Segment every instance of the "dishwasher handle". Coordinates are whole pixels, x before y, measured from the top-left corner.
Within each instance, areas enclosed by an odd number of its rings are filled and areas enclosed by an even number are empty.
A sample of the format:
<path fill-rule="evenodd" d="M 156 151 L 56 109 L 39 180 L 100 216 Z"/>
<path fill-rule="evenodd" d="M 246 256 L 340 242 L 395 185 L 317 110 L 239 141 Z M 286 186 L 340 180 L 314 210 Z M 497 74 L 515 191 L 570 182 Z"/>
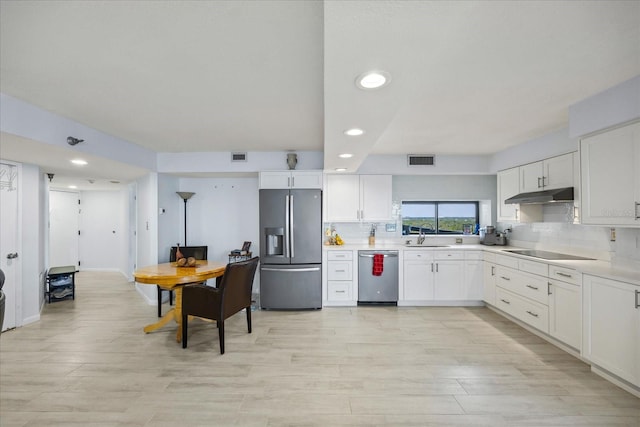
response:
<path fill-rule="evenodd" d="M 396 254 L 380 254 L 385 258 L 397 258 L 398 256 L 397 252 Z M 375 256 L 372 254 L 359 254 L 359 257 L 363 257 L 372 258 Z"/>

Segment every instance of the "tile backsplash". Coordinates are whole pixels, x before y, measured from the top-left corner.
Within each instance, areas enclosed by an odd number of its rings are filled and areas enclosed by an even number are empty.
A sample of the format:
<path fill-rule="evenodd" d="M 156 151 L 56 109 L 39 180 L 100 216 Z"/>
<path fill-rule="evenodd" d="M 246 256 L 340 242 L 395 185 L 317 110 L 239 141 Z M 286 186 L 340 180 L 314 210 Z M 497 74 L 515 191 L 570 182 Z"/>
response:
<path fill-rule="evenodd" d="M 640 272 L 640 229 L 615 227 L 615 241 L 611 241 L 611 227 L 588 226 L 566 223 L 544 223 L 514 224 L 498 224 L 499 231 L 511 225 L 512 231 L 509 236 L 509 243 L 518 246 L 554 251 L 558 251 L 610 261 L 615 265 L 623 268 L 636 269 Z"/>

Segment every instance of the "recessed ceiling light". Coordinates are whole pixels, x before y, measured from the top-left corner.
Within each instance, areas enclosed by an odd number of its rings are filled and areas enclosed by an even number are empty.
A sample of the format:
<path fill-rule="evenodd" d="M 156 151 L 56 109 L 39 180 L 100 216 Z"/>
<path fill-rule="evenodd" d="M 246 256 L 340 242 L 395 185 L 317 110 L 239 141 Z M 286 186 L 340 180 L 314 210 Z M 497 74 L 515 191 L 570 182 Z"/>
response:
<path fill-rule="evenodd" d="M 345 135 L 352 136 L 359 136 L 365 133 L 364 132 L 362 129 L 356 128 L 352 128 L 345 131 L 344 132 Z"/>
<path fill-rule="evenodd" d="M 79 159 L 75 159 L 71 160 L 71 162 L 76 165 L 86 165 L 88 164 L 85 160 Z"/>
<path fill-rule="evenodd" d="M 338 157 L 343 158 L 349 158 L 353 157 L 353 154 L 349 153 L 343 153 L 338 155 L 340 156 Z"/>
<path fill-rule="evenodd" d="M 356 80 L 356 86 L 362 89 L 366 90 L 379 88 L 389 83 L 390 79 L 389 73 L 382 71 L 372 71 L 360 75 Z"/>
<path fill-rule="evenodd" d="M 73 189 L 77 189 L 77 186 L 75 185 L 69 185 L 68 188 Z"/>
<path fill-rule="evenodd" d="M 343 172 L 347 170 L 346 168 L 336 168 L 335 171 L 339 172 Z"/>

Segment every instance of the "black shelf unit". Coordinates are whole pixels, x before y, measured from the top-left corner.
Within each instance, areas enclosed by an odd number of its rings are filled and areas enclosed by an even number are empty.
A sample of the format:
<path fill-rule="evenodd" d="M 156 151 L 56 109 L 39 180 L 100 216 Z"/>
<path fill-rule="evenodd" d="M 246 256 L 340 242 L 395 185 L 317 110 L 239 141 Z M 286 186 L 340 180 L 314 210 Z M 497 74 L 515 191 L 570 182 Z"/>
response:
<path fill-rule="evenodd" d="M 48 300 L 49 303 L 58 301 L 69 298 L 75 300 L 75 273 L 76 271 L 74 266 L 64 266 L 60 267 L 53 267 L 48 270 L 46 279 Z"/>

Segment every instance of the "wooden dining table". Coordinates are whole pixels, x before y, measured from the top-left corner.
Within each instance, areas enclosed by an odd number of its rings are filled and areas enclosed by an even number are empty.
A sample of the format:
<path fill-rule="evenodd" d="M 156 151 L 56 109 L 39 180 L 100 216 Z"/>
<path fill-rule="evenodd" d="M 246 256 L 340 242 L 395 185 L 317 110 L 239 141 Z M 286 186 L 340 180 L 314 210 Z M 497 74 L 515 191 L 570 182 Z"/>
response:
<path fill-rule="evenodd" d="M 173 319 L 178 325 L 176 336 L 176 340 L 180 343 L 182 336 L 182 289 L 185 284 L 202 282 L 208 279 L 221 277 L 224 273 L 227 264 L 203 260 L 198 260 L 195 267 L 179 267 L 176 262 L 165 263 L 143 267 L 135 271 L 133 275 L 136 282 L 143 284 L 157 285 L 166 290 L 170 290 L 175 291 L 175 305 L 161 319 L 154 323 L 147 325 L 143 329 L 146 334 L 157 330 L 163 327 Z"/>

